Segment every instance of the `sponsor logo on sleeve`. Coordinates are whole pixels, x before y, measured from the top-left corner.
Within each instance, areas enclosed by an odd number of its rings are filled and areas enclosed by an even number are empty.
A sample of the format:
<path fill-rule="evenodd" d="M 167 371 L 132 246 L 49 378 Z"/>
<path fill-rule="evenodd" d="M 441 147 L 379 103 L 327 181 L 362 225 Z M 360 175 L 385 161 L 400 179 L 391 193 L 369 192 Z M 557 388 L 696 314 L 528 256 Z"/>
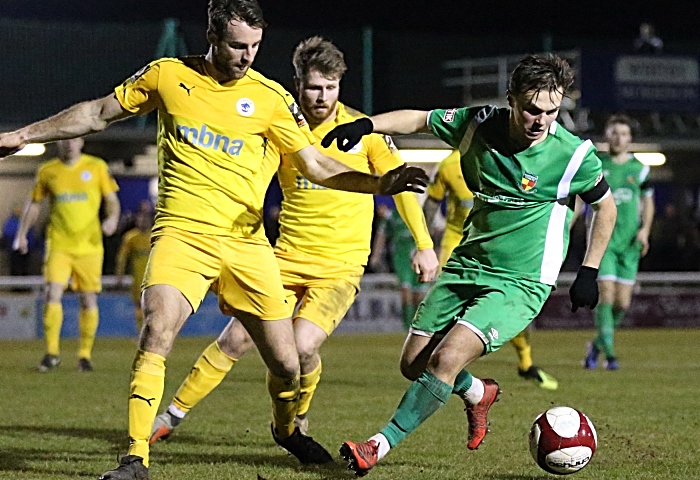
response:
<path fill-rule="evenodd" d="M 143 67 L 125 81 L 123 85 L 125 87 L 129 85 L 133 85 L 137 80 L 150 70 L 151 66 L 150 64 Z"/>
<path fill-rule="evenodd" d="M 453 122 L 456 114 L 457 109 L 452 108 L 454 109 L 447 109 L 443 115 L 443 121 L 449 123 Z"/>
<path fill-rule="evenodd" d="M 288 108 L 300 129 L 308 124 L 300 108 L 296 102 L 292 102 Z"/>
<path fill-rule="evenodd" d="M 236 104 L 236 108 L 239 114 L 243 116 L 248 117 L 252 115 L 255 111 L 255 106 L 252 100 L 245 98 L 240 98 Z"/>
<path fill-rule="evenodd" d="M 387 135 L 383 135 L 383 138 L 392 155 L 397 151 L 397 148 L 391 136 Z"/>

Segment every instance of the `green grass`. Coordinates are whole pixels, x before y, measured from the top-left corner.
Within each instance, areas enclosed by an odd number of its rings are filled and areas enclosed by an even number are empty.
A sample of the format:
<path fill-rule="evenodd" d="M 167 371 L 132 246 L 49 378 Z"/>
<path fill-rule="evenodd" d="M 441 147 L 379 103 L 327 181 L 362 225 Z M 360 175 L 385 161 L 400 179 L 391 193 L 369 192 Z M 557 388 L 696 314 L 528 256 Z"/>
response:
<path fill-rule="evenodd" d="M 473 365 L 475 375 L 498 378 L 504 393 L 490 415 L 493 432 L 479 451 L 469 452 L 465 448 L 466 428 L 461 402 L 454 398 L 383 460 L 368 476 L 373 479 L 473 479 L 516 480 L 555 478 L 538 469 L 528 453 L 527 434 L 535 415 L 554 405 L 569 405 L 587 413 L 597 428 L 600 446 L 590 465 L 576 475 L 576 479 L 700 479 L 697 450 L 700 445 L 700 330 L 625 330 L 617 335 L 621 368 L 618 372 L 584 371 L 579 364 L 591 332 L 536 332 L 533 336 L 535 361 L 560 380 L 559 391 L 548 392 L 516 377 L 514 351 L 508 346 Z M 52 479 L 95 478 L 97 474 L 114 467 L 116 456 L 126 451 L 126 402 L 130 365 L 136 342 L 128 339 L 98 340 L 94 357 L 96 372 L 82 375 L 75 370 L 75 341 L 64 341 L 63 365 L 55 372 L 43 375 L 32 371 L 44 348 L 39 341 L 0 343 L 0 479 Z M 340 460 L 330 467 L 305 468 L 274 445 L 269 432 L 270 409 L 264 381 L 264 368 L 257 354 L 252 354 L 240 361 L 220 387 L 191 413 L 170 441 L 156 445 L 152 452 L 151 478 L 184 480 L 235 479 L 353 479 Z M 385 425 L 409 383 L 401 377 L 397 366 L 403 335 L 338 336 L 330 338 L 323 349 L 324 374 L 310 413 L 312 435 L 335 454 L 342 440 L 365 440 Z M 165 405 L 210 338 L 179 339 L 168 361 Z"/>

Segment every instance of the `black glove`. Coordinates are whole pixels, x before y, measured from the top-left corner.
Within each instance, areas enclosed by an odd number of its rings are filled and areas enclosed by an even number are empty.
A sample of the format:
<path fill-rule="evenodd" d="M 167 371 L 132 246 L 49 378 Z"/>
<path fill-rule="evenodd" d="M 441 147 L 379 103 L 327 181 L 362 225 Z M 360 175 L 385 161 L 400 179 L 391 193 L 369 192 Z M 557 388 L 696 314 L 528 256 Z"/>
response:
<path fill-rule="evenodd" d="M 347 152 L 355 146 L 360 141 L 362 137 L 373 132 L 374 126 L 372 122 L 369 118 L 362 118 L 353 122 L 339 125 L 329 132 L 323 139 L 321 144 L 324 148 L 328 148 L 333 142 L 337 138 L 337 146 L 342 151 Z"/>
<path fill-rule="evenodd" d="M 429 179 L 427 175 L 421 168 L 408 166 L 404 164 L 389 171 L 380 178 L 379 195 L 394 195 L 406 191 L 411 191 L 419 193 L 423 193 Z"/>
<path fill-rule="evenodd" d="M 588 306 L 591 310 L 597 305 L 599 296 L 598 283 L 597 284 L 598 269 L 585 266 L 581 266 L 578 272 L 575 280 L 571 286 L 569 292 L 572 305 L 571 312 L 576 312 L 578 308 Z"/>

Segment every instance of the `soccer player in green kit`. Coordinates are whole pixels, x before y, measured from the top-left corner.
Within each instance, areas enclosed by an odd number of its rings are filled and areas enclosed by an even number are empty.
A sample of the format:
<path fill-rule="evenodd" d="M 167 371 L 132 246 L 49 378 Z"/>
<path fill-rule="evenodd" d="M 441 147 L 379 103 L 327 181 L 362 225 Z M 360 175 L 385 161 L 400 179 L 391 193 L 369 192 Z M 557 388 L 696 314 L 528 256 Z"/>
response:
<path fill-rule="evenodd" d="M 615 227 L 607 250 L 602 260 L 599 271 L 600 304 L 595 308 L 596 338 L 590 343 L 584 365 L 586 369 L 597 369 L 599 355 L 602 351 L 606 358 L 605 366 L 607 370 L 617 370 L 619 366 L 614 347 L 614 331 L 618 327 L 630 304 L 640 258 L 647 254 L 649 246 L 649 236 L 654 214 L 654 203 L 653 190 L 649 185 L 649 166 L 645 166 L 629 152 L 632 137 L 631 122 L 629 118 L 623 115 L 614 115 L 607 121 L 605 133 L 610 152 L 608 155 L 600 155 L 606 180 L 610 186 L 618 211 Z"/>
<path fill-rule="evenodd" d="M 579 139 L 555 122 L 563 96 L 573 83 L 573 75 L 567 63 L 553 54 L 523 57 L 511 75 L 507 93 L 509 108 L 486 106 L 426 111 L 407 110 L 391 112 L 336 127 L 321 141 L 324 146 L 336 139 L 340 148 L 349 149 L 364 135 L 374 132 L 397 135 L 428 131 L 460 151 L 462 171 L 468 187 L 475 195 L 474 207 L 465 223 L 464 236 L 418 310 L 405 343 L 401 359 L 401 373 L 413 381 L 387 426 L 364 443 L 344 442 L 340 451 L 358 476 L 365 475 L 385 455 L 445 403 L 453 392 L 465 402 L 468 421 L 468 449 L 478 449 L 488 430 L 487 413 L 501 391 L 496 380 L 475 378 L 463 368 L 479 357 L 497 350 L 524 329 L 536 317 L 555 283 L 566 252 L 575 194 L 594 207 L 589 244 L 584 261 L 570 290 L 573 311 L 583 306 L 594 307 L 598 301 L 597 271 L 615 223 L 616 209 L 592 142 Z"/>

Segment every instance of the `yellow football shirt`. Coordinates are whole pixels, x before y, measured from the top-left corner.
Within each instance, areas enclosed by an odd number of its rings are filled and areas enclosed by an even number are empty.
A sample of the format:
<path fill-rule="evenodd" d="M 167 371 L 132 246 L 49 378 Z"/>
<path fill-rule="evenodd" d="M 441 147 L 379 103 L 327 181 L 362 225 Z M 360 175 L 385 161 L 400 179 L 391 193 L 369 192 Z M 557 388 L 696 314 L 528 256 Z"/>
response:
<path fill-rule="evenodd" d="M 278 246 L 289 248 L 311 255 L 337 260 L 354 265 L 365 265 L 369 256 L 371 231 L 374 208 L 373 198 L 369 195 L 328 189 L 313 183 L 307 179 L 283 157 L 279 172 L 280 185 L 284 194 L 280 218 L 280 236 L 277 241 Z M 364 138 L 348 152 L 339 151 L 335 142 L 328 148 L 318 147 L 324 154 L 362 172 L 382 174 L 403 164 L 399 154 L 390 137 L 372 133 Z M 354 121 L 362 115 L 339 102 L 336 118 L 312 128 L 313 135 L 320 141 L 325 135 L 338 125 Z M 410 192 L 405 192 L 396 197 L 404 199 L 403 203 L 416 208 L 406 210 L 419 212 L 419 221 L 414 221 L 420 248 L 433 247 L 420 211 L 416 195 Z"/>
<path fill-rule="evenodd" d="M 32 201 L 41 203 L 47 196 L 50 201 L 50 217 L 47 238 L 47 251 L 60 251 L 80 255 L 103 252 L 102 233 L 99 212 L 103 196 L 118 191 L 117 183 L 110 174 L 106 163 L 101 159 L 90 155 L 82 154 L 76 163 L 70 166 L 57 159 L 52 159 L 39 168 L 36 183 L 32 193 Z"/>
<path fill-rule="evenodd" d="M 151 231 L 144 231 L 134 228 L 124 234 L 118 255 L 116 273 L 122 275 L 125 273 L 127 263 L 131 264 L 131 271 L 134 278 L 139 284 L 144 275 L 148 261 L 151 245 Z"/>
<path fill-rule="evenodd" d="M 207 72 L 204 55 L 179 59 L 165 58 L 150 63 L 115 89 L 116 97 L 126 111 L 138 114 L 158 110 L 159 195 L 154 230 L 169 226 L 195 233 L 222 235 L 262 235 L 262 206 L 267 185 L 261 179 L 262 162 L 269 143 L 275 144 L 283 154 L 296 152 L 314 143 L 314 138 L 293 98 L 283 87 L 251 69 L 242 79 L 220 84 Z"/>
<path fill-rule="evenodd" d="M 470 211 L 473 206 L 473 194 L 467 187 L 461 169 L 460 160 L 461 160 L 459 151 L 453 151 L 450 155 L 443 160 L 438 167 L 438 171 L 434 180 L 427 188 L 427 193 L 433 200 L 442 201 L 447 195 L 447 203 L 446 228 L 462 235 L 464 222 Z"/>

